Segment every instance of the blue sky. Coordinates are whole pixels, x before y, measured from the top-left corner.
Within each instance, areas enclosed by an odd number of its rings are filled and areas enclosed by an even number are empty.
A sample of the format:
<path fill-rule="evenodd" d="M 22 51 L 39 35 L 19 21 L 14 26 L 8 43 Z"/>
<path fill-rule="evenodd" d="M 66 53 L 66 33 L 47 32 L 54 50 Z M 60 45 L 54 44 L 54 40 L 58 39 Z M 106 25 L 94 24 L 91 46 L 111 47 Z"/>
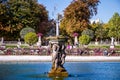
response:
<path fill-rule="evenodd" d="M 100 0 L 100 2 L 98 8 L 98 12 L 96 16 L 93 16 L 91 20 L 94 20 L 99 18 L 101 20 L 105 23 L 109 21 L 109 20 L 113 15 L 116 11 L 117 12 L 120 14 L 120 0 Z M 63 14 L 63 9 L 64 11 L 66 7 L 70 4 L 72 0 L 38 0 L 39 3 L 44 5 L 48 11 L 49 13 L 49 17 L 52 18 L 56 18 L 56 14 L 60 13 Z"/>

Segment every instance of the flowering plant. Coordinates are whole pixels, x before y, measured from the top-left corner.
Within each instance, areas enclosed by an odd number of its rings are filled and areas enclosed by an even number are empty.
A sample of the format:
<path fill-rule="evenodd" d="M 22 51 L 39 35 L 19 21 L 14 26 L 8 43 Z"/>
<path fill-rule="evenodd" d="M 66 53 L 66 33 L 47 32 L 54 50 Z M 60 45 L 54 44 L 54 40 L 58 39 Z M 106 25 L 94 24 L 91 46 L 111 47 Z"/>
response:
<path fill-rule="evenodd" d="M 74 33 L 73 35 L 74 37 L 79 35 L 77 34 L 79 33 Z"/>
<path fill-rule="evenodd" d="M 36 34 L 39 36 L 40 36 L 44 35 L 41 33 Z"/>

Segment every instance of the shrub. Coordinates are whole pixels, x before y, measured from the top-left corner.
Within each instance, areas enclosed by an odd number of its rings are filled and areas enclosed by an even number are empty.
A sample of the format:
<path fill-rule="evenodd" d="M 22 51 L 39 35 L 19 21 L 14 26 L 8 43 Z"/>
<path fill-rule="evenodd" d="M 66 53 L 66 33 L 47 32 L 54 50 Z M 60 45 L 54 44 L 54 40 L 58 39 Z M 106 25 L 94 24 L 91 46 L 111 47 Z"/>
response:
<path fill-rule="evenodd" d="M 33 28 L 27 27 L 25 28 L 24 28 L 20 31 L 20 35 L 22 39 L 23 39 L 26 34 L 30 32 L 35 32 L 35 30 Z"/>
<path fill-rule="evenodd" d="M 84 30 L 83 31 L 81 34 L 84 35 L 89 35 L 92 40 L 94 36 L 94 32 L 92 30 L 88 29 Z"/>
<path fill-rule="evenodd" d="M 30 45 L 32 45 L 36 43 L 38 39 L 37 34 L 33 32 L 28 32 L 30 33 L 27 33 L 24 37 L 25 42 Z"/>
<path fill-rule="evenodd" d="M 88 45 L 89 44 L 91 39 L 90 36 L 86 35 L 83 35 L 79 37 L 79 43 L 83 45 Z"/>

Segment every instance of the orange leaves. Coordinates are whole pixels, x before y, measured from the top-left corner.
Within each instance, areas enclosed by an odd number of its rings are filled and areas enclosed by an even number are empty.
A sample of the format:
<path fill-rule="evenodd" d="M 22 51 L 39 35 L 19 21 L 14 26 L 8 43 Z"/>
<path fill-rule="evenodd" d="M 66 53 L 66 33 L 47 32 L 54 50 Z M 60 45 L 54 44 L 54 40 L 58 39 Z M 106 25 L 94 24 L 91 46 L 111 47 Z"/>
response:
<path fill-rule="evenodd" d="M 61 22 L 61 25 L 67 28 L 64 28 L 68 35 L 69 34 L 73 34 L 75 32 L 79 32 L 80 33 L 85 29 L 89 27 L 89 20 L 94 14 L 95 12 L 96 14 L 97 8 L 97 7 L 99 0 L 76 0 L 72 2 L 64 11 L 64 16 L 63 20 L 64 22 Z M 65 21 L 67 23 L 64 23 Z"/>
<path fill-rule="evenodd" d="M 15 25 L 17 26 L 15 27 L 10 27 L 13 25 L 9 25 L 3 26 L 1 23 L 0 26 L 0 30 L 4 30 L 5 31 L 13 33 L 11 32 L 16 31 L 17 31 L 21 29 L 23 27 L 22 24 Z"/>

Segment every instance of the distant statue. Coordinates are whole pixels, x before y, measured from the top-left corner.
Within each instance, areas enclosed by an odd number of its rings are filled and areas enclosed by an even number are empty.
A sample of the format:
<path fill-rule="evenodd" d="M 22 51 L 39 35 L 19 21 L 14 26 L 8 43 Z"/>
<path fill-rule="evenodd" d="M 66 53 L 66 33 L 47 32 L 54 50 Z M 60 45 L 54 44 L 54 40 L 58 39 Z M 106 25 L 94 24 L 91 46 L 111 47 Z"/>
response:
<path fill-rule="evenodd" d="M 21 44 L 20 38 L 18 38 L 18 40 L 17 47 L 20 48 Z"/>
<path fill-rule="evenodd" d="M 111 43 L 110 48 L 114 48 L 114 39 L 115 38 L 111 37 Z"/>
<path fill-rule="evenodd" d="M 114 45 L 114 39 L 115 38 L 111 37 L 111 45 Z"/>
<path fill-rule="evenodd" d="M 4 40 L 3 36 L 1 39 L 1 44 L 3 44 Z"/>
<path fill-rule="evenodd" d="M 3 37 L 1 38 L 0 47 L 5 48 L 6 46 L 4 42 L 4 38 Z"/>

